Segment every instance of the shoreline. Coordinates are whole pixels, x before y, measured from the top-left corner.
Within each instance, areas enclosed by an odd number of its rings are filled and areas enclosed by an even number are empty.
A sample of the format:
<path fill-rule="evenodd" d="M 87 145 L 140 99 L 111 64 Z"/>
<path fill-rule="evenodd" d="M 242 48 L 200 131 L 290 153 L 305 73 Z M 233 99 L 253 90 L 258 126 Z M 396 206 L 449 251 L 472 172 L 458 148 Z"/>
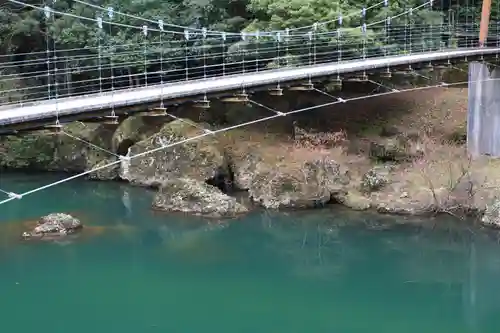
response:
<path fill-rule="evenodd" d="M 149 212 L 154 218 L 161 218 L 156 222 L 167 221 L 189 225 L 202 226 L 206 224 L 213 225 L 223 225 L 240 221 L 244 221 L 248 218 L 253 219 L 257 216 L 264 224 L 267 219 L 272 220 L 276 217 L 288 221 L 282 223 L 299 224 L 313 224 L 319 221 L 331 227 L 338 228 L 351 227 L 356 228 L 361 227 L 373 231 L 424 230 L 458 233 L 482 233 L 489 237 L 498 238 L 500 230 L 484 224 L 475 218 L 467 217 L 458 219 L 447 213 L 441 213 L 422 215 L 404 215 L 381 213 L 371 209 L 363 211 L 353 210 L 340 204 L 331 203 L 320 208 L 308 209 L 286 209 L 280 210 L 266 209 L 257 205 L 249 206 L 249 211 L 243 214 L 223 218 L 198 215 L 182 212 L 156 210 L 151 207 L 138 208 Z M 118 181 L 110 181 L 106 182 L 98 181 L 100 191 L 110 185 L 112 189 L 116 187 L 126 192 L 131 189 L 135 189 L 135 195 L 141 196 L 142 191 L 148 192 L 148 196 L 154 196 L 156 190 L 147 188 L 135 186 Z M 8 178 L 29 175 L 33 180 L 37 181 L 47 175 L 66 175 L 66 173 L 41 171 L 33 173 L 27 171 L 11 170 L 5 174 Z M 61 209 L 61 212 L 69 214 L 85 222 L 89 222 L 89 216 L 77 211 L 67 212 Z M 11 222 L 19 224 L 19 230 L 25 230 L 27 222 L 35 223 L 38 217 L 34 216 L 30 219 Z M 77 186 L 93 183 L 83 179 L 79 179 Z M 101 224 L 90 223 L 90 227 L 101 227 Z M 42 214 L 47 214 L 54 211 L 50 209 Z"/>
<path fill-rule="evenodd" d="M 496 201 L 497 190 L 500 186 L 500 162 L 490 159 L 468 160 L 464 145 L 467 90 L 457 88 L 417 94 L 386 97 L 376 102 L 337 106 L 305 115 L 272 121 L 257 126 L 226 132 L 159 151 L 141 159 L 121 162 L 116 166 L 92 173 L 89 178 L 95 180 L 115 180 L 132 185 L 159 189 L 151 206 L 158 210 L 188 212 L 201 216 L 228 217 L 247 213 L 257 206 L 269 209 L 313 209 L 337 203 L 354 210 L 371 211 L 386 214 L 426 216 L 443 213 L 461 218 L 484 215 L 483 223 L 500 226 L 500 202 Z M 97 123 L 72 122 L 63 127 L 66 132 L 85 141 L 81 142 L 62 134 L 54 135 L 42 130 L 15 137 L 0 137 L 0 167 L 12 170 L 58 171 L 75 174 L 118 160 L 113 155 L 93 149 L 88 142 L 116 155 L 137 154 L 158 146 L 198 135 L 206 129 L 211 130 L 265 116 L 267 111 L 238 104 L 216 104 L 208 113 L 184 105 L 171 112 L 180 119 L 170 121 L 156 117 L 132 116 L 123 120 L 116 129 Z M 283 99 L 272 99 L 265 95 L 256 96 L 257 100 L 276 109 L 289 109 L 292 104 L 299 107 L 312 102 L 307 94 L 295 93 Z M 247 198 L 238 201 L 233 193 Z"/>

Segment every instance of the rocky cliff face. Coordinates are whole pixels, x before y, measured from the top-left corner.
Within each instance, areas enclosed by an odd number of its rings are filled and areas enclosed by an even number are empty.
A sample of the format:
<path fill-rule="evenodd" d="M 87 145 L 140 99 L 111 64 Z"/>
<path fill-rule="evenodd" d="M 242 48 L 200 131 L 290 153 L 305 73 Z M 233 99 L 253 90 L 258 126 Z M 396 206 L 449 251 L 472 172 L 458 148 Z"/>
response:
<path fill-rule="evenodd" d="M 347 186 L 350 181 L 346 175 L 341 174 L 340 167 L 338 163 L 332 160 L 326 159 L 307 161 L 297 169 L 292 169 L 285 166 L 262 166 L 254 171 L 248 192 L 252 200 L 257 203 L 266 208 L 278 209 L 279 208 L 297 208 L 302 209 L 307 208 L 322 207 L 333 200 L 336 201 L 347 193 Z"/>
<path fill-rule="evenodd" d="M 161 124 L 155 123 L 149 124 L 139 115 L 125 120 L 115 129 L 99 124 L 71 123 L 63 128 L 69 135 L 37 131 L 21 136 L 5 137 L 1 139 L 0 166 L 7 168 L 31 168 L 43 170 L 78 172 L 94 169 L 99 169 L 89 175 L 90 179 L 111 180 L 119 178 L 135 185 L 159 188 L 159 192 L 153 204 L 155 209 L 193 213 L 211 216 L 229 216 L 246 212 L 247 208 L 225 193 L 232 189 L 247 190 L 252 202 L 266 208 L 308 208 L 324 206 L 335 196 L 339 197 L 345 194 L 349 179 L 341 174 L 339 165 L 334 160 L 318 159 L 307 161 L 295 169 L 289 169 L 286 164 L 274 165 L 264 160 L 257 152 L 245 154 L 237 160 L 232 159 L 218 138 L 211 134 L 191 141 L 187 139 L 205 134 L 208 126 L 183 119 Z M 119 160 L 119 156 L 125 156 L 119 163 L 107 168 L 100 167 Z M 139 158 L 126 159 L 136 155 L 144 155 Z M 100 150 L 90 145 L 99 147 L 106 151 Z"/>
<path fill-rule="evenodd" d="M 149 151 L 154 151 L 140 158 L 132 159 L 126 168 L 122 167 L 120 171 L 120 177 L 134 184 L 157 187 L 170 180 L 182 177 L 186 177 L 200 181 L 206 181 L 215 177 L 220 173 L 227 172 L 227 163 L 225 159 L 224 152 L 219 149 L 217 140 L 211 135 L 203 137 L 197 140 L 182 142 L 191 137 L 198 136 L 205 133 L 202 127 L 187 120 L 176 120 L 166 124 L 156 133 L 138 142 L 130 147 L 130 155 L 144 154 Z M 171 146 L 179 141 L 184 143 Z"/>
<path fill-rule="evenodd" d="M 336 142 L 336 135 L 328 135 L 328 146 L 315 139 L 318 135 L 300 129 L 301 137 L 313 138 L 316 144 L 302 147 L 302 139 L 263 142 L 265 137 L 252 138 L 241 135 L 231 141 L 222 135 L 207 134 L 212 128 L 207 124 L 186 119 L 171 120 L 133 116 L 124 120 L 115 128 L 106 125 L 76 122 L 65 125 L 64 130 L 68 135 L 37 131 L 19 136 L 0 137 L 0 168 L 79 172 L 95 169 L 87 178 L 98 180 L 124 180 L 134 185 L 158 188 L 158 193 L 152 204 L 154 209 L 216 217 L 229 217 L 247 212 L 250 208 L 248 203 L 244 205 L 231 196 L 232 191 L 241 191 L 247 195 L 249 203 L 269 209 L 308 209 L 336 203 L 358 210 L 372 209 L 382 213 L 413 215 L 432 214 L 440 212 L 464 215 L 472 213 L 481 215 L 485 224 L 500 226 L 495 188 L 500 185 L 490 181 L 486 187 L 478 183 L 479 175 L 435 183 L 437 175 L 444 166 L 429 161 L 425 147 L 418 136 L 402 135 L 396 131 L 366 142 Z M 427 165 L 427 172 L 421 168 L 421 163 Z M 110 163 L 116 163 L 111 167 L 102 168 Z M 469 170 L 464 175 L 475 174 Z"/>
<path fill-rule="evenodd" d="M 115 130 L 104 125 L 89 123 L 74 122 L 65 126 L 64 131 L 69 135 L 61 134 L 55 135 L 48 131 L 37 131 L 19 136 L 9 136 L 0 138 L 0 168 L 7 168 L 18 169 L 25 168 L 41 170 L 76 172 L 81 172 L 93 167 L 104 159 L 112 156 L 101 150 L 96 149 L 91 146 L 92 144 L 105 150 L 111 150 L 110 140 Z M 73 138 L 77 136 L 78 140 Z"/>

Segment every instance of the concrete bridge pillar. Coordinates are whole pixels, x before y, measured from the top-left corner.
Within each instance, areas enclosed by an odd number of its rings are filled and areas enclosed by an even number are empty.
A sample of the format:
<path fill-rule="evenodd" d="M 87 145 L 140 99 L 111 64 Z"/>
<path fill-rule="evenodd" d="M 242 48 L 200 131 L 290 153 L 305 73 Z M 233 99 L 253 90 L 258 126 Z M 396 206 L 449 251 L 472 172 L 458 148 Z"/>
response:
<path fill-rule="evenodd" d="M 469 65 L 468 94 L 467 144 L 468 153 L 473 157 L 478 157 L 481 155 L 487 155 L 495 157 L 500 157 L 500 69 L 494 69 L 491 73 L 486 64 L 472 61 Z"/>

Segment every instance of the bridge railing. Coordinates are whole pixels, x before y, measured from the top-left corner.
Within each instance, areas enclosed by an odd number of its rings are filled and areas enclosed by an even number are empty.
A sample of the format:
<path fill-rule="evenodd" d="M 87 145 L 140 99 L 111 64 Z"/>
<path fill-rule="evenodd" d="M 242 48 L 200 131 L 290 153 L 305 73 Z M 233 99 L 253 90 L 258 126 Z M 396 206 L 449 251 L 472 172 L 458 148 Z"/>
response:
<path fill-rule="evenodd" d="M 44 100 L 112 91 L 156 84 L 177 82 L 262 71 L 271 69 L 312 65 L 331 62 L 358 61 L 369 58 L 430 52 L 461 47 L 477 47 L 478 24 L 439 25 L 411 24 L 389 24 L 385 22 L 375 26 L 319 31 L 308 31 L 260 36 L 250 33 L 245 36 L 205 37 L 201 34 L 195 35 L 186 40 L 178 39 L 150 42 L 142 44 L 108 45 L 103 41 L 98 47 L 67 49 L 58 49 L 57 45 L 50 47 L 44 52 L 35 52 L 27 54 L 0 55 L 0 103 L 5 107 L 14 104 L 22 104 Z M 490 36 L 499 35 L 498 23 L 490 26 Z M 491 37 L 489 42 L 498 45 L 498 38 Z"/>

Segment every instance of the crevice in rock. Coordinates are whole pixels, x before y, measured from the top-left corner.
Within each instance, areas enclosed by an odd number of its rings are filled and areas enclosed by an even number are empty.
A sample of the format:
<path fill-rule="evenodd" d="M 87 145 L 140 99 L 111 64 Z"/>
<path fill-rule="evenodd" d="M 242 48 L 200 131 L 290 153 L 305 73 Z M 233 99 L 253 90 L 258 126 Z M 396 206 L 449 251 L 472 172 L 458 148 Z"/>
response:
<path fill-rule="evenodd" d="M 135 144 L 135 143 L 133 140 L 129 139 L 124 139 L 119 145 L 117 148 L 116 154 L 123 156 L 127 155 L 128 151 L 128 150 L 131 146 Z"/>
<path fill-rule="evenodd" d="M 345 200 L 348 194 L 348 192 L 346 191 L 335 191 L 330 193 L 330 200 L 324 204 L 327 205 L 339 205 L 344 206 Z"/>
<path fill-rule="evenodd" d="M 206 180 L 207 184 L 215 187 L 225 194 L 229 195 L 236 194 L 243 191 L 235 185 L 234 178 L 235 180 L 234 164 L 232 159 L 230 155 L 226 152 L 224 152 L 224 165 L 220 166 L 217 170 L 214 177 Z"/>
<path fill-rule="evenodd" d="M 236 187 L 234 185 L 234 171 L 233 164 L 232 162 L 228 162 L 227 165 L 227 181 L 230 186 L 231 192 L 233 192 L 237 191 Z"/>
<path fill-rule="evenodd" d="M 334 195 L 331 195 L 330 199 L 324 204 L 327 205 L 342 205 L 342 200 Z"/>
<path fill-rule="evenodd" d="M 214 177 L 210 178 L 205 181 L 207 184 L 215 187 L 225 194 L 230 194 L 235 192 L 235 189 L 233 185 L 234 175 L 232 168 L 229 165 L 225 167 L 219 167 L 216 172 Z"/>

